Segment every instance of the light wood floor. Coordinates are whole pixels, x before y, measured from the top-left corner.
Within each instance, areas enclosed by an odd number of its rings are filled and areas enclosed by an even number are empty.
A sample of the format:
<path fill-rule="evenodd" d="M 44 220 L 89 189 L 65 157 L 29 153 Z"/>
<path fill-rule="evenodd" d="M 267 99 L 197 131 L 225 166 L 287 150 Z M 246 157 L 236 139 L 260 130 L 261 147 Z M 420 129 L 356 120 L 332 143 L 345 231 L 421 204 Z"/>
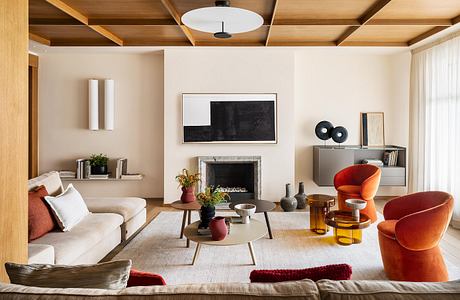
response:
<path fill-rule="evenodd" d="M 449 227 L 444 236 L 441 245 L 443 252 L 447 259 L 460 266 L 460 230 Z M 147 199 L 147 223 L 137 232 L 139 232 L 153 220 L 161 211 L 178 211 L 169 205 L 163 204 L 163 199 Z M 125 247 L 136 235 L 135 233 L 129 240 L 121 244 L 106 256 L 102 261 L 109 261 Z M 393 197 L 376 197 L 375 201 L 377 210 L 382 214 L 385 203 Z M 283 211 L 282 210 L 278 202 L 274 211 Z M 299 211 L 305 211 L 309 208 L 298 210 Z"/>

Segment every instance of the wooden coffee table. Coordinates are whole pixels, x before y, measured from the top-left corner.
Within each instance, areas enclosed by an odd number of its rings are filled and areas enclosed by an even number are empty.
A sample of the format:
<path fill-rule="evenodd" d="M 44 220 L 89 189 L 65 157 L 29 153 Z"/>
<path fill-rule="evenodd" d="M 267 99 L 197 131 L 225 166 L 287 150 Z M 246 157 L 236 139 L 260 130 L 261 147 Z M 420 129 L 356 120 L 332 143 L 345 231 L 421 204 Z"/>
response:
<path fill-rule="evenodd" d="M 254 213 L 264 213 L 264 215 L 269 236 L 270 239 L 273 239 L 273 235 L 272 232 L 268 215 L 268 212 L 273 210 L 276 206 L 273 202 L 265 200 L 261 200 L 249 199 L 251 200 L 246 200 L 232 201 L 230 205 L 230 209 L 234 209 L 234 205 L 246 203 L 249 204 L 254 204 L 256 207 L 256 212 Z"/>
<path fill-rule="evenodd" d="M 199 235 L 197 231 L 200 221 L 195 222 L 187 226 L 184 231 L 184 235 L 189 239 L 197 243 L 195 253 L 193 258 L 192 265 L 197 261 L 202 244 L 213 246 L 228 246 L 246 244 L 248 245 L 252 260 L 253 265 L 256 265 L 256 258 L 252 242 L 261 238 L 267 234 L 267 230 L 266 225 L 259 221 L 251 219 L 250 223 L 246 224 L 236 223 L 232 223 L 230 229 L 230 233 L 224 240 L 218 241 L 212 240 L 210 236 Z"/>
<path fill-rule="evenodd" d="M 184 235 L 184 230 L 186 222 L 188 224 L 192 223 L 191 222 L 191 211 L 197 211 L 201 209 L 201 205 L 196 201 L 188 203 L 184 203 L 180 200 L 176 201 L 171 204 L 172 207 L 179 210 L 183 210 L 183 214 L 182 223 L 180 234 L 180 239 L 182 239 Z M 187 239 L 186 246 L 189 247 L 190 243 L 189 239 Z"/>

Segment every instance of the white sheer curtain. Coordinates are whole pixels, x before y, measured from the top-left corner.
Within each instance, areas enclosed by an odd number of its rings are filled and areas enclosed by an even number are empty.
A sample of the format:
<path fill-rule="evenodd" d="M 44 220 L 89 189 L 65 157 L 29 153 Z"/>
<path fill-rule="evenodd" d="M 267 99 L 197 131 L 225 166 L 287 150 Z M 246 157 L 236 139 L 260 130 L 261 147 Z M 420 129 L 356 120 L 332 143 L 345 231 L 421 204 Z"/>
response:
<path fill-rule="evenodd" d="M 454 196 L 455 204 L 452 225 L 460 228 L 460 37 L 456 37 L 426 50 L 414 54 L 412 58 L 411 83 L 410 128 L 410 146 L 411 152 L 409 174 L 409 188 L 410 192 L 429 190 L 439 190 L 449 192 Z"/>

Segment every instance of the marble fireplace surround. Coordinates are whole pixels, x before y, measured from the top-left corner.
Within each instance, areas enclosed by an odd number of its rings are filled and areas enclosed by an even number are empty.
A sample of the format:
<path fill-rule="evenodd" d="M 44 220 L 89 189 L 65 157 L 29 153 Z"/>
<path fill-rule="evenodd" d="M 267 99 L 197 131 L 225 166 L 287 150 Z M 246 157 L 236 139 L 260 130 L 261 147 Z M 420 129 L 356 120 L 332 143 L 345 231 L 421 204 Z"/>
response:
<path fill-rule="evenodd" d="M 238 163 L 251 163 L 254 167 L 254 193 L 255 199 L 262 199 L 262 185 L 261 179 L 262 161 L 261 156 L 198 156 L 198 171 L 201 175 L 201 180 L 198 186 L 198 193 L 204 190 L 207 184 L 207 168 L 208 164 L 218 163 L 222 164 L 229 163 L 227 164 Z"/>

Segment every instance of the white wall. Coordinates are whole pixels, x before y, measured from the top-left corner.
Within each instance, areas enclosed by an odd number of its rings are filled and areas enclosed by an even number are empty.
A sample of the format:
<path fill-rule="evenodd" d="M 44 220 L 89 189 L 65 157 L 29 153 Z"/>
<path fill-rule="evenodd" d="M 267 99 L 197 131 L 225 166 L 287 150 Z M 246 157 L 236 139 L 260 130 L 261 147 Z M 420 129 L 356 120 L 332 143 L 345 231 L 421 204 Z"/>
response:
<path fill-rule="evenodd" d="M 60 53 L 46 53 L 40 55 L 39 80 L 39 118 L 40 122 L 39 137 L 40 142 L 39 153 L 40 172 L 64 169 L 75 169 L 75 158 L 89 157 L 90 153 L 105 153 L 111 158 L 127 157 L 128 161 L 129 173 L 139 172 L 145 175 L 144 181 L 122 182 L 76 182 L 79 191 L 88 196 L 128 196 L 163 197 L 163 51 L 152 52 L 148 54 L 135 54 L 117 53 L 64 51 Z M 88 78 L 100 79 L 111 78 L 115 80 L 115 131 L 88 131 Z"/>
<path fill-rule="evenodd" d="M 277 202 L 283 195 L 285 183 L 294 182 L 295 155 L 294 106 L 294 53 L 290 50 L 258 49 L 197 49 L 175 49 L 165 50 L 165 58 L 164 67 L 165 71 L 164 106 L 165 121 L 164 126 L 164 166 L 164 195 L 165 203 L 169 203 L 178 199 L 180 193 L 174 180 L 175 175 L 184 167 L 197 171 L 197 156 L 256 155 L 262 156 L 262 198 Z M 181 93 L 199 93 L 278 93 L 278 144 L 182 144 Z"/>
<path fill-rule="evenodd" d="M 386 144 L 393 144 L 407 147 L 408 141 L 408 114 L 410 55 L 408 51 L 398 54 L 374 54 L 370 51 L 342 51 L 338 49 L 310 49 L 302 51 L 298 51 L 296 55 L 296 88 L 295 92 L 296 98 L 295 106 L 296 116 L 295 128 L 296 134 L 296 182 L 304 181 L 307 193 L 334 193 L 334 188 L 318 187 L 313 181 L 313 145 L 320 145 L 324 142 L 320 140 L 314 135 L 314 127 L 320 120 L 328 120 L 336 126 L 343 126 L 347 128 L 349 135 L 346 145 L 360 145 L 360 112 L 385 112 L 385 138 Z M 394 187 L 381 187 L 378 195 L 399 195 L 406 192 L 406 188 Z M 333 140 L 329 140 L 327 144 L 334 144 Z"/>
<path fill-rule="evenodd" d="M 408 51 L 372 48 L 169 48 L 164 51 L 143 49 L 143 53 L 127 53 L 132 50 L 121 48 L 107 50 L 103 48 L 77 49 L 53 48 L 49 53 L 40 53 L 40 171 L 74 168 L 74 159 L 93 153 L 103 152 L 114 158 L 128 156 L 130 172 L 143 172 L 147 177 L 141 182 L 82 182 L 77 187 L 86 195 L 128 195 L 150 197 L 164 197 L 166 203 L 176 200 L 181 195 L 173 178 L 184 167 L 196 170 L 196 157 L 203 155 L 261 155 L 263 159 L 263 197 L 275 202 L 284 194 L 284 183 L 305 181 L 307 193 L 320 192 L 334 194 L 333 188 L 316 187 L 312 174 L 312 146 L 322 143 L 314 134 L 314 127 L 318 121 L 325 119 L 348 128 L 349 134 L 348 145 L 360 144 L 359 112 L 382 110 L 385 114 L 386 143 L 404 146 L 408 145 L 408 119 L 410 56 Z M 278 93 L 278 144 L 182 144 L 181 97 L 182 92 L 231 93 Z M 116 83 L 116 105 L 115 130 L 92 132 L 87 129 L 87 78 L 114 78 Z M 378 195 L 393 195 L 406 193 L 406 188 L 381 187 Z"/>

